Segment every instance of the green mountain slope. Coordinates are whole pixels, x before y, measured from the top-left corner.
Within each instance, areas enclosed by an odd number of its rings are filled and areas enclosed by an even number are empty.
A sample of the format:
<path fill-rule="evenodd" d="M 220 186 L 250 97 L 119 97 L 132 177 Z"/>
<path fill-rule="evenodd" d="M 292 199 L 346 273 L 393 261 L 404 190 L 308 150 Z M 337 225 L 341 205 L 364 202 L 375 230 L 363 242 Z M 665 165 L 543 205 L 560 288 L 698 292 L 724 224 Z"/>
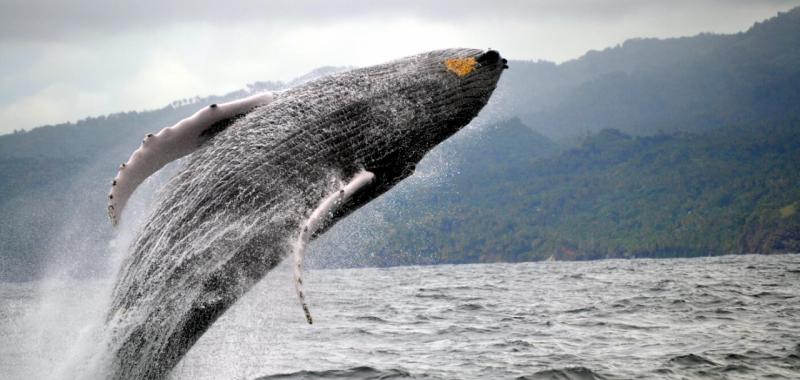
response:
<path fill-rule="evenodd" d="M 360 249 L 361 258 L 370 265 L 544 260 L 552 256 L 557 259 L 591 259 L 611 257 L 655 257 L 760 252 L 800 252 L 800 125 L 800 121 L 781 125 L 719 129 L 701 134 L 665 134 L 647 137 L 633 137 L 614 130 L 605 130 L 588 138 L 579 146 L 546 158 L 510 162 L 505 168 L 501 163 L 484 161 L 481 152 L 469 153 L 455 170 L 473 175 L 459 175 L 435 191 L 408 195 L 402 214 L 376 234 L 384 237 Z M 392 214 L 394 210 L 389 208 L 383 213 Z"/>

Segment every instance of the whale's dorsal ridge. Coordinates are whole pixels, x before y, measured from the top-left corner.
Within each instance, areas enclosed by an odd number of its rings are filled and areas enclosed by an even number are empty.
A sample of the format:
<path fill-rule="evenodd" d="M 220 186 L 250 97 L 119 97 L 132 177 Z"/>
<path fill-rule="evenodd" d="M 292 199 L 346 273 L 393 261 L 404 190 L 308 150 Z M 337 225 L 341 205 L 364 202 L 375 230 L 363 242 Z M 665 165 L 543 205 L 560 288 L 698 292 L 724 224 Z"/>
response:
<path fill-rule="evenodd" d="M 167 127 L 155 134 L 146 134 L 139 149 L 133 152 L 128 161 L 121 165 L 117 174 L 112 183 L 111 190 L 108 196 L 108 204 L 107 209 L 112 225 L 117 225 L 120 219 L 121 214 L 128 200 L 135 190 L 143 181 L 169 163 L 191 153 L 197 149 L 206 141 L 229 126 L 238 118 L 258 107 L 271 103 L 274 98 L 273 93 L 265 92 L 241 99 L 221 104 L 212 104 L 202 109 L 191 116 L 182 120 L 173 126 Z"/>

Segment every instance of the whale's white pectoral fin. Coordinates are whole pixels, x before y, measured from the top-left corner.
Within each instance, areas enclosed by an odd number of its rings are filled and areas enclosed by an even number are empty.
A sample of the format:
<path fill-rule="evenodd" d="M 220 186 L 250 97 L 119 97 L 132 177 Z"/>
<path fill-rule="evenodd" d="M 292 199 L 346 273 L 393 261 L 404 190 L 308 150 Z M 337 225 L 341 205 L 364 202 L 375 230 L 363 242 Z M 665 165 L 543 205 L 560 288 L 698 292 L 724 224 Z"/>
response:
<path fill-rule="evenodd" d="M 311 214 L 306 222 L 301 226 L 301 230 L 297 240 L 294 246 L 294 282 L 296 290 L 307 320 L 310 325 L 313 321 L 306 303 L 303 289 L 302 272 L 305 250 L 312 236 L 330 214 L 334 211 L 336 207 L 344 203 L 354 194 L 369 184 L 374 180 L 375 175 L 368 171 L 362 171 L 354 176 L 352 180 L 339 190 L 327 196 Z"/>
<path fill-rule="evenodd" d="M 194 151 L 216 131 L 211 130 L 221 122 L 246 114 L 256 107 L 268 104 L 273 101 L 273 94 L 266 92 L 223 104 L 213 104 L 170 127 L 165 128 L 155 134 L 147 134 L 144 139 L 140 148 L 133 152 L 128 161 L 120 166 L 118 173 L 112 182 L 111 190 L 108 196 L 108 214 L 113 225 L 117 224 L 123 209 L 128 200 L 137 187 L 147 178 L 167 164 L 184 156 Z"/>

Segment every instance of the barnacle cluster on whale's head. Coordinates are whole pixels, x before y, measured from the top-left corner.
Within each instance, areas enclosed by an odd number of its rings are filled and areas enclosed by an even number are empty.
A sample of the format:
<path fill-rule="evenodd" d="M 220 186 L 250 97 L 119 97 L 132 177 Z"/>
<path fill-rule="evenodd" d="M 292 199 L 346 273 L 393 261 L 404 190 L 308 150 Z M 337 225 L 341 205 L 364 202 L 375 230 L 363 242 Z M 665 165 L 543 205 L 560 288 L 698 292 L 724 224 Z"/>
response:
<path fill-rule="evenodd" d="M 472 72 L 477 64 L 477 60 L 473 57 L 466 57 L 464 58 L 452 58 L 445 60 L 445 64 L 448 70 L 454 73 L 460 77 L 463 77 L 467 75 Z"/>

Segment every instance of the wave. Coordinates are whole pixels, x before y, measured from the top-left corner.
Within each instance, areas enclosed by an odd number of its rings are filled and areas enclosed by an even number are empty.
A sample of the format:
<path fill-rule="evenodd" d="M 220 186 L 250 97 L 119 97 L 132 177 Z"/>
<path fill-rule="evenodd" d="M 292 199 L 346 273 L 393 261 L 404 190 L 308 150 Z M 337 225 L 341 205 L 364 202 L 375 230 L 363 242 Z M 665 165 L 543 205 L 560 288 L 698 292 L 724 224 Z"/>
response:
<path fill-rule="evenodd" d="M 691 367 L 700 365 L 717 366 L 718 364 L 702 356 L 694 354 L 688 354 L 686 355 L 679 355 L 669 359 L 668 363 Z"/>
<path fill-rule="evenodd" d="M 292 373 L 271 375 L 256 378 L 255 380 L 301 379 L 306 380 L 346 379 L 369 380 L 402 379 L 407 379 L 418 378 L 403 370 L 399 369 L 395 369 L 381 370 L 366 366 L 361 366 L 348 369 L 317 371 L 301 371 Z"/>
<path fill-rule="evenodd" d="M 565 367 L 567 368 L 551 369 L 540 371 L 530 375 L 518 377 L 517 380 L 604 380 L 608 378 L 599 374 L 586 367 Z"/>
<path fill-rule="evenodd" d="M 366 315 L 368 316 L 359 316 L 354 318 L 359 321 L 364 321 L 378 323 L 388 323 L 390 322 L 386 320 L 376 316 Z"/>

